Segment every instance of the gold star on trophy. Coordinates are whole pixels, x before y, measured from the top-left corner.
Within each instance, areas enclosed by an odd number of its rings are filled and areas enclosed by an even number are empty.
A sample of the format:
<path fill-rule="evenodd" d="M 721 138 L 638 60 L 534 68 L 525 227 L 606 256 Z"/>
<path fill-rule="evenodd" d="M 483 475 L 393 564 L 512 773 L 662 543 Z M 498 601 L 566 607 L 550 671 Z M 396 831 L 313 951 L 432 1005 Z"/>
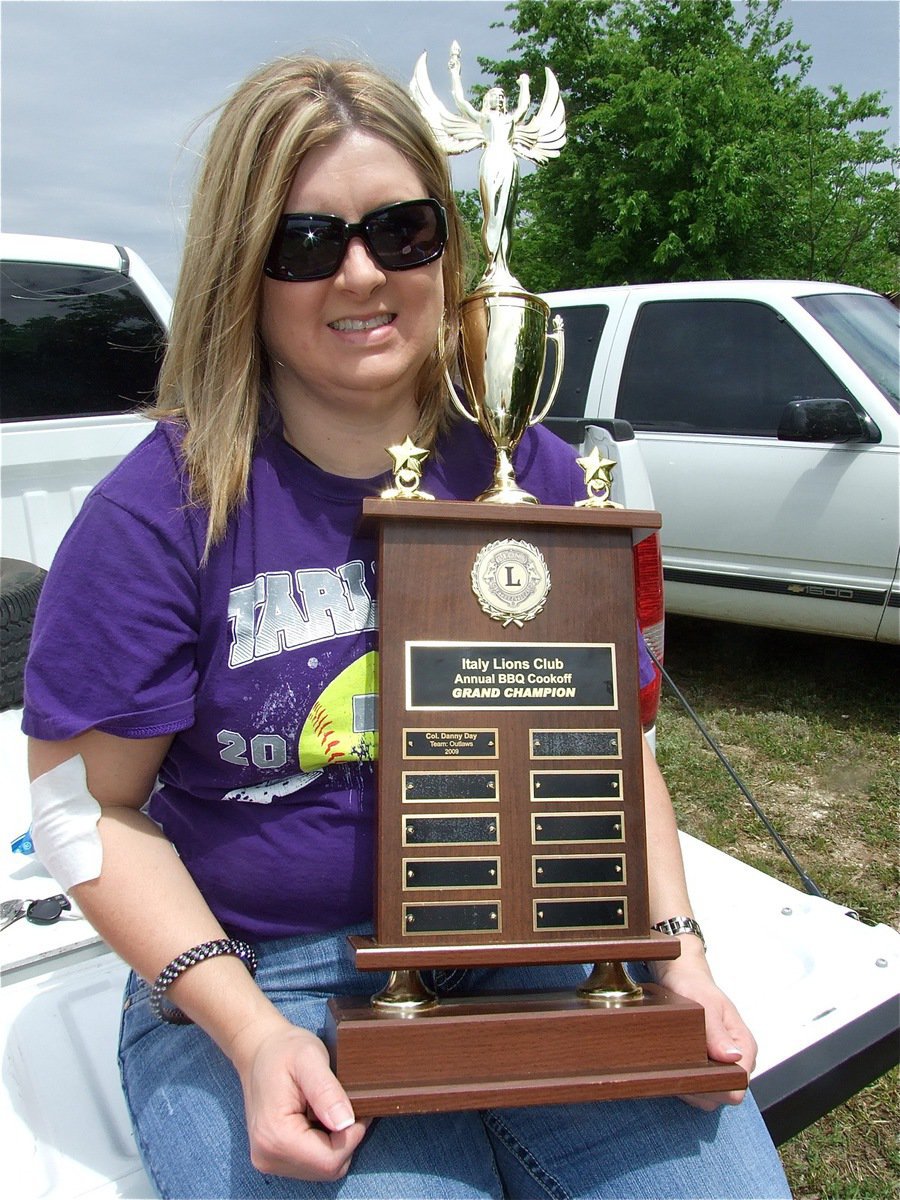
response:
<path fill-rule="evenodd" d="M 384 490 L 381 495 L 381 499 L 411 499 L 434 500 L 432 495 L 418 490 L 424 462 L 427 458 L 429 451 L 415 445 L 408 434 L 403 444 L 387 448 L 393 460 L 394 487 Z"/>
<path fill-rule="evenodd" d="M 590 454 L 575 460 L 584 472 L 586 489 L 588 494 L 587 499 L 576 502 L 575 507 L 622 508 L 623 506 L 611 500 L 612 482 L 612 472 L 616 465 L 615 461 L 600 457 L 599 447 L 595 446 Z"/>

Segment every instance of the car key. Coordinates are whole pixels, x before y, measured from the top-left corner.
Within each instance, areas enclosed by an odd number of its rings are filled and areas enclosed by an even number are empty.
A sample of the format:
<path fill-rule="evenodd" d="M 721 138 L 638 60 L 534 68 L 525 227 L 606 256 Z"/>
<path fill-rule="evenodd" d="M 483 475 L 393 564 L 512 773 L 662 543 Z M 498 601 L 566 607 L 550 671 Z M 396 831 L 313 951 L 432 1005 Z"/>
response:
<path fill-rule="evenodd" d="M 42 925 L 50 925 L 59 920 L 63 912 L 71 910 L 71 902 L 65 894 L 58 894 L 51 897 L 34 900 L 27 905 L 25 912 L 26 919 L 35 924 Z"/>
<path fill-rule="evenodd" d="M 4 929 L 24 916 L 32 923 L 40 925 L 48 925 L 56 923 L 60 918 L 63 912 L 71 910 L 71 903 L 66 895 L 60 894 L 54 896 L 30 901 L 17 899 L 0 902 L 0 930 Z"/>
<path fill-rule="evenodd" d="M 25 915 L 26 907 L 26 902 L 21 899 L 5 900 L 0 905 L 0 930 L 4 929 Z"/>

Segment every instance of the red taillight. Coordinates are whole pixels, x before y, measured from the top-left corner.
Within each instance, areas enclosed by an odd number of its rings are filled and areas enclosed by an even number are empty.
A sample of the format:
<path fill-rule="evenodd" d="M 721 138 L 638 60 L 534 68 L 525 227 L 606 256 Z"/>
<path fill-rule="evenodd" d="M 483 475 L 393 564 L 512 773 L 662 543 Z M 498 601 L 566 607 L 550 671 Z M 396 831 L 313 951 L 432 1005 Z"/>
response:
<path fill-rule="evenodd" d="M 645 641 L 658 660 L 662 663 L 664 655 L 664 629 L 665 625 L 663 581 L 660 534 L 654 533 L 637 544 L 633 552 L 636 608 L 638 620 Z M 661 677 L 657 668 L 654 673 L 654 679 L 640 691 L 640 715 L 643 728 L 648 729 L 656 723 L 661 687 Z"/>

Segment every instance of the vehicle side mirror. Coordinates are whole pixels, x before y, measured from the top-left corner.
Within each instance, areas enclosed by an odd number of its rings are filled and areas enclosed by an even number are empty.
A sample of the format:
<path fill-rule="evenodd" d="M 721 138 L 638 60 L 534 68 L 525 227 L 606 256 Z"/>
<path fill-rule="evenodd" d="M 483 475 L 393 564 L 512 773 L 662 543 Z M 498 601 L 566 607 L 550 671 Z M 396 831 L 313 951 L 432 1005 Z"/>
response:
<path fill-rule="evenodd" d="M 777 439 L 806 442 L 876 442 L 880 440 L 880 434 L 876 427 L 856 410 L 848 399 L 804 399 L 792 401 L 785 406 L 777 431 Z"/>

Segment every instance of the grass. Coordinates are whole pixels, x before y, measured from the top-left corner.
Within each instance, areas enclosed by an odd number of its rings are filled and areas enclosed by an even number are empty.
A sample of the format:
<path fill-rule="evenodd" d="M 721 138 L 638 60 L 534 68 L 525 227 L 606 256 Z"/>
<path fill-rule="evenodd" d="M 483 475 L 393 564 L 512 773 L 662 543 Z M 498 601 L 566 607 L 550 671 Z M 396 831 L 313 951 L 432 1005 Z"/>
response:
<path fill-rule="evenodd" d="M 863 920 L 898 925 L 897 840 L 900 763 L 898 748 L 897 648 L 672 617 L 667 622 L 666 667 L 679 689 L 698 714 L 806 873 L 829 899 L 858 911 Z M 899 1195 L 900 1163 L 897 1153 L 897 1073 L 892 1071 L 780 1147 L 795 1200 L 888 1200 Z M 797 876 L 673 694 L 665 688 L 658 724 L 658 758 L 672 793 L 682 828 L 757 868 L 798 887 Z"/>

